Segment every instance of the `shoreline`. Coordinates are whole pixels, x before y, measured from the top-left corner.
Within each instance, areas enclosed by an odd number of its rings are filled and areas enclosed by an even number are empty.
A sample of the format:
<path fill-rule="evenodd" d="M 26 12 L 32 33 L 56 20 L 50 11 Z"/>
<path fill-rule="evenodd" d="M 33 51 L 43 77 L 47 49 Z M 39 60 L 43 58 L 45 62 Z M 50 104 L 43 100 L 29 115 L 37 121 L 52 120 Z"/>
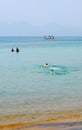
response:
<path fill-rule="evenodd" d="M 74 120 L 69 119 L 71 120 L 67 120 L 55 121 L 47 122 L 39 123 L 41 122 L 37 123 L 31 123 L 33 124 L 29 123 L 31 124 L 25 123 L 11 124 L 6 125 L 2 126 L 0 126 L 0 130 L 73 130 L 71 129 L 76 130 L 82 129 L 82 118 L 81 120 L 73 119 Z"/>
<path fill-rule="evenodd" d="M 71 129 L 76 130 L 82 129 L 82 115 L 80 116 L 76 114 L 77 115 L 71 115 L 68 117 L 63 116 L 59 118 L 55 119 L 55 116 L 54 118 L 50 118 L 45 120 L 41 119 L 43 120 L 28 121 L 22 121 L 18 123 L 1 124 L 0 126 L 0 130 L 73 130 Z"/>

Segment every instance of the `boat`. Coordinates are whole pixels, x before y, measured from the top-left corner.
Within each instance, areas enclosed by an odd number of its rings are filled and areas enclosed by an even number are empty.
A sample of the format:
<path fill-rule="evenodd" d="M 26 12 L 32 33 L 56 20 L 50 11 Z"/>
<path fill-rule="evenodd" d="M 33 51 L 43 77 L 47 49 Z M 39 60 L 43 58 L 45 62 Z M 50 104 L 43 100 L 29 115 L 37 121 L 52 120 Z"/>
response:
<path fill-rule="evenodd" d="M 50 36 L 44 36 L 45 39 L 54 39 L 54 36 L 52 35 L 48 35 Z"/>

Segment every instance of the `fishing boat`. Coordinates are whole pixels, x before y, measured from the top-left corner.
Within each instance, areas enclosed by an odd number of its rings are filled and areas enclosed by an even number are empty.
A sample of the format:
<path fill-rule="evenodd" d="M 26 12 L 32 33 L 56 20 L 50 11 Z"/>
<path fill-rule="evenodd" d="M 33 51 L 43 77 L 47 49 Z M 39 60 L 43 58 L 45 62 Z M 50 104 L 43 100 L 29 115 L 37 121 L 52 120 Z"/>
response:
<path fill-rule="evenodd" d="M 45 39 L 54 39 L 54 36 L 52 35 L 48 35 L 50 36 L 44 36 Z"/>

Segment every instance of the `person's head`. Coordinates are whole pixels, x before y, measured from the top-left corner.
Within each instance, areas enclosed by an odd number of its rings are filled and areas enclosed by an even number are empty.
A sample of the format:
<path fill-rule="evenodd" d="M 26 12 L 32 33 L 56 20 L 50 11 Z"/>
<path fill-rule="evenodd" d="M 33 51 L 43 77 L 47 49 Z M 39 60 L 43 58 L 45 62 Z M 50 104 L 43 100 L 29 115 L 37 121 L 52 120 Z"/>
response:
<path fill-rule="evenodd" d="M 43 65 L 45 66 L 49 66 L 49 64 L 47 62 Z"/>
<path fill-rule="evenodd" d="M 51 72 L 54 72 L 54 69 L 51 69 Z"/>
<path fill-rule="evenodd" d="M 14 49 L 12 47 L 11 51 L 14 52 Z"/>
<path fill-rule="evenodd" d="M 45 63 L 45 65 L 48 65 L 48 63 Z"/>

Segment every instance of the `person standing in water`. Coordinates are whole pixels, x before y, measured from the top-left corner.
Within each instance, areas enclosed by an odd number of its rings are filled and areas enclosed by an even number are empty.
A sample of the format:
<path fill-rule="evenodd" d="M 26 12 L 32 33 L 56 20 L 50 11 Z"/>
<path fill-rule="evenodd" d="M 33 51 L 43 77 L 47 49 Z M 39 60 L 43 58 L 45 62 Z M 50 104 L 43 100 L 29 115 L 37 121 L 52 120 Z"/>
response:
<path fill-rule="evenodd" d="M 19 52 L 19 48 L 16 48 L 16 52 L 18 53 Z"/>

